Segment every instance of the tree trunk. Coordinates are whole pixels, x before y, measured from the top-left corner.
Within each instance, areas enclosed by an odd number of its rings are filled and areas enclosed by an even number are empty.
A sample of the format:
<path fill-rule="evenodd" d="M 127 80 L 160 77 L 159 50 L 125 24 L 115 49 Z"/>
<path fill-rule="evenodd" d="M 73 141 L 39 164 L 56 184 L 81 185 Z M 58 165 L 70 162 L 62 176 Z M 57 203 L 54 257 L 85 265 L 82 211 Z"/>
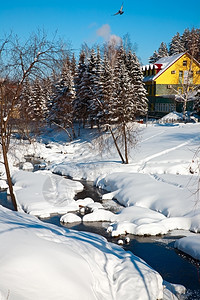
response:
<path fill-rule="evenodd" d="M 73 139 L 70 133 L 67 129 L 66 127 L 65 129 L 65 127 L 61 125 L 56 123 L 57 122 L 52 121 L 54 122 L 51 122 L 66 132 L 69 138 L 70 142 L 73 140 Z"/>
<path fill-rule="evenodd" d="M 124 123 L 123 128 L 124 139 L 124 143 L 125 157 L 125 163 L 128 164 L 128 148 L 127 141 L 126 130 L 125 125 Z"/>
<path fill-rule="evenodd" d="M 116 139 L 110 126 L 109 125 L 109 129 L 111 133 L 112 137 L 114 141 L 114 143 L 116 147 L 118 153 L 120 157 L 123 164 L 125 163 L 125 161 L 121 152 L 118 146 Z"/>
<path fill-rule="evenodd" d="M 18 210 L 17 205 L 16 199 L 13 191 L 13 187 L 11 177 L 9 165 L 8 161 L 7 152 L 5 141 L 5 134 L 2 129 L 1 133 L 2 147 L 3 156 L 4 160 L 4 164 L 6 172 L 7 177 L 7 181 L 9 188 L 11 200 L 13 204 L 14 208 L 16 211 Z"/>
<path fill-rule="evenodd" d="M 76 136 L 74 128 L 73 121 L 71 122 L 71 126 L 73 138 L 74 140 L 76 137 Z"/>

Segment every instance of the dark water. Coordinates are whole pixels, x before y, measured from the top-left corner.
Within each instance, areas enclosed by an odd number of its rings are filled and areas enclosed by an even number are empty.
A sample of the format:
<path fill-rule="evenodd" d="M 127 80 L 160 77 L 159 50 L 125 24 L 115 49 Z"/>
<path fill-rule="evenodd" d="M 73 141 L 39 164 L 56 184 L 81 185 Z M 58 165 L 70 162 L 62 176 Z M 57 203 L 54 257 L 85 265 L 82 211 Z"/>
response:
<path fill-rule="evenodd" d="M 154 269 L 160 273 L 164 280 L 177 284 L 181 284 L 185 286 L 188 291 L 187 293 L 188 295 L 186 299 L 191 300 L 196 299 L 200 299 L 200 266 L 199 262 L 183 254 L 179 251 L 174 248 L 174 241 L 182 236 L 173 236 L 169 235 L 157 237 L 140 237 L 132 235 L 128 235 L 131 239 L 129 244 L 124 244 L 123 247 L 126 251 L 129 251 L 143 259 Z M 108 241 L 115 243 L 117 243 L 119 238 L 114 238 L 108 235 L 106 231 L 106 223 L 98 222 L 90 222 L 86 223 L 82 223 L 71 225 L 65 225 L 65 227 L 74 230 L 91 232 L 99 234 L 107 238 Z M 45 222 L 54 224 L 63 227 L 60 223 L 60 216 L 53 216 L 49 219 L 42 220 Z M 122 236 L 122 239 L 126 238 Z"/>
<path fill-rule="evenodd" d="M 197 261 L 182 253 L 174 248 L 175 240 L 180 238 L 183 236 L 174 236 L 169 234 L 162 236 L 140 237 L 132 235 L 128 235 L 130 238 L 130 243 L 126 244 L 124 243 L 122 247 L 127 251 L 129 251 L 143 259 L 154 269 L 160 273 L 163 279 L 172 283 L 184 285 L 187 289 L 187 293 L 184 299 L 191 300 L 200 300 L 200 262 Z M 42 221 L 75 230 L 95 233 L 104 236 L 109 242 L 118 243 L 119 238 L 112 238 L 106 231 L 106 226 L 109 224 L 105 222 L 87 222 L 75 224 L 60 224 L 60 216 L 56 215 Z M 102 191 L 92 186 L 92 183 L 82 181 L 85 188 L 83 192 L 77 194 L 76 199 L 90 197 L 95 201 L 101 202 Z M 123 241 L 126 238 L 122 236 Z"/>
<path fill-rule="evenodd" d="M 168 235 L 156 237 L 140 237 L 132 235 L 128 235 L 130 238 L 130 244 L 124 244 L 123 247 L 126 251 L 129 251 L 143 259 L 154 269 L 160 273 L 164 280 L 174 283 L 184 285 L 187 289 L 187 295 L 183 299 L 192 300 L 200 300 L 200 263 L 197 261 L 185 255 L 174 248 L 174 241 L 182 236 L 173 236 L 169 234 Z M 101 222 L 87 222 L 89 223 L 67 224 L 64 227 L 74 230 L 90 232 L 99 234 L 107 238 L 109 242 L 117 243 L 119 238 L 112 238 L 106 231 L 106 227 L 109 223 Z M 76 199 L 82 199 L 86 197 L 90 197 L 95 201 L 101 202 L 102 191 L 92 186 L 92 183 L 81 181 L 85 186 L 84 191 L 76 195 Z M 12 202 L 8 199 L 5 191 L 0 191 L 0 204 L 12 210 Z M 63 227 L 60 221 L 60 215 L 55 215 L 50 218 L 41 220 L 44 222 L 54 224 L 58 226 Z M 123 240 L 125 237 L 121 236 Z"/>

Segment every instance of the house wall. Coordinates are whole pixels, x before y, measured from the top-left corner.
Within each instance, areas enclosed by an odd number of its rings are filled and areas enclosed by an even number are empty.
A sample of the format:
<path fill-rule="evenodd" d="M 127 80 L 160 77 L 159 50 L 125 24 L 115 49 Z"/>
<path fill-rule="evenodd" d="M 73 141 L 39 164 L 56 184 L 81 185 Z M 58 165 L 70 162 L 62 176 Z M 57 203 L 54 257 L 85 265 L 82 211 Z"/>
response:
<path fill-rule="evenodd" d="M 149 106 L 148 110 L 149 116 L 156 117 L 161 117 L 172 111 L 182 112 L 182 103 L 176 101 L 170 98 L 156 97 L 150 96 L 148 97 L 149 101 Z M 193 106 L 193 102 L 192 101 L 187 103 L 187 110 L 190 111 L 191 111 Z"/>
<path fill-rule="evenodd" d="M 167 95 L 173 95 L 178 94 L 178 92 L 182 93 L 183 91 L 183 86 L 180 84 L 157 84 L 154 89 L 155 93 L 154 95 L 156 96 Z M 190 87 L 191 90 L 195 89 L 193 88 L 195 87 Z"/>
<path fill-rule="evenodd" d="M 156 84 L 157 85 L 164 84 L 166 85 L 181 84 L 181 81 L 179 75 L 179 71 L 183 71 L 183 75 L 184 73 L 184 71 L 188 71 L 190 66 L 190 61 L 191 63 L 190 57 L 186 54 L 185 53 L 182 57 L 166 70 L 156 79 L 155 78 Z M 200 68 L 198 64 L 194 61 L 192 62 L 193 80 L 193 84 L 200 84 L 200 73 L 199 75 Z M 187 66 L 185 66 L 183 65 L 183 61 L 187 61 Z M 182 80 L 182 84 L 184 81 L 184 77 Z M 172 74 L 173 71 L 175 71 L 175 74 Z"/>
<path fill-rule="evenodd" d="M 192 60 L 192 68 L 191 65 L 191 60 L 189 54 L 185 53 L 167 69 L 157 77 L 158 76 L 153 76 L 148 73 L 148 77 L 144 78 L 145 86 L 147 90 L 147 96 L 149 100 L 149 113 L 156 116 L 161 116 L 171 111 L 175 110 L 181 112 L 183 108 L 183 103 L 175 100 L 175 95 L 179 93 L 182 94 L 183 92 L 183 84 L 187 84 L 187 76 L 190 66 L 193 73 L 193 75 L 189 82 L 189 89 L 193 90 L 198 86 L 200 86 L 200 65 L 194 60 Z M 187 106 L 187 110 L 193 110 L 193 101 L 188 101 Z M 182 71 L 183 76 L 181 78 L 178 71 Z M 184 63 L 187 62 L 187 65 Z"/>

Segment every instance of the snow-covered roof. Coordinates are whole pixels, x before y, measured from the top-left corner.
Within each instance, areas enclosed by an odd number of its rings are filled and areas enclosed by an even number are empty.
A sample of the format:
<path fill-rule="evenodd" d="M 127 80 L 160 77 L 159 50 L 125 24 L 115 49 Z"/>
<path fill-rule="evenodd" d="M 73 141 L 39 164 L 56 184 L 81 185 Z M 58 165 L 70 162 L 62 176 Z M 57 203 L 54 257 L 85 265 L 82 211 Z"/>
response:
<path fill-rule="evenodd" d="M 156 69 L 160 68 L 160 71 L 155 75 L 153 75 L 145 77 L 144 81 L 148 81 L 157 79 L 165 70 L 175 63 L 178 59 L 182 57 L 186 52 L 183 52 L 172 56 L 164 57 L 161 58 L 152 65 L 152 64 L 144 66 L 143 65 L 143 70 L 147 69 L 145 70 L 153 69 L 153 66 Z"/>
<path fill-rule="evenodd" d="M 168 68 L 172 65 L 187 52 L 184 52 L 171 56 L 161 58 L 153 64 L 158 65 L 158 64 L 162 65 L 161 70 L 154 76 L 153 80 L 154 80 L 158 77 Z"/>
<path fill-rule="evenodd" d="M 150 64 L 146 65 L 143 65 L 142 68 L 143 71 L 146 70 L 152 69 L 151 70 L 154 68 L 155 69 L 159 68 L 154 64 Z"/>

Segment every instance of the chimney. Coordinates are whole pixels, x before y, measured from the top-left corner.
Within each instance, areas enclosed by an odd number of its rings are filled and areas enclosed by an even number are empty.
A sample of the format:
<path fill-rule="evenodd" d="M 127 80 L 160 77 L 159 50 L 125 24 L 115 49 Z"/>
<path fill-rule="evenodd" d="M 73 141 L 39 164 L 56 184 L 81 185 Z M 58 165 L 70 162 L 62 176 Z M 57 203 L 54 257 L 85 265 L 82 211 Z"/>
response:
<path fill-rule="evenodd" d="M 162 65 L 164 64 L 159 64 L 155 63 L 154 65 L 157 67 L 156 70 L 156 74 L 162 69 Z"/>

